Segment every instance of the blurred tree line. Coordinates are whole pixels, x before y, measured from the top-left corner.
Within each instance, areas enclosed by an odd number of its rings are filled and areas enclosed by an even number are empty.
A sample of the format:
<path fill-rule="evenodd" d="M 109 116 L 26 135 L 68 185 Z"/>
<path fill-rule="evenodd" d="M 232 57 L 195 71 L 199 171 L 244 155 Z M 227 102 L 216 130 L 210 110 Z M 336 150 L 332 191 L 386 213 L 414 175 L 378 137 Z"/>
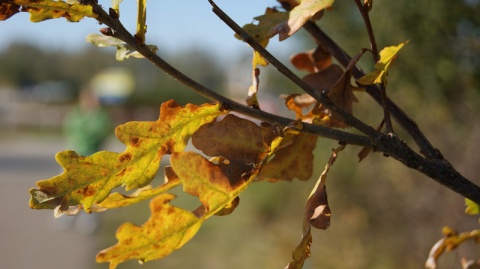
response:
<path fill-rule="evenodd" d="M 133 59 L 122 62 L 115 61 L 115 51 L 111 49 L 102 49 L 90 46 L 78 51 L 53 51 L 45 48 L 41 48 L 29 43 L 13 43 L 0 52 L 0 85 L 16 89 L 20 89 L 47 81 L 65 81 L 77 92 L 88 83 L 97 74 L 109 68 L 116 67 L 126 68 L 132 73 L 136 81 L 136 89 L 128 101 L 128 105 L 147 105 L 158 106 L 163 102 L 169 99 L 174 99 L 181 103 L 191 102 L 198 103 L 206 102 L 204 98 L 189 90 L 159 70 L 147 61 L 139 59 Z M 212 57 L 208 50 L 193 49 L 164 57 L 176 65 L 187 74 L 208 86 L 221 91 L 225 77 L 223 73 L 221 64 Z"/>

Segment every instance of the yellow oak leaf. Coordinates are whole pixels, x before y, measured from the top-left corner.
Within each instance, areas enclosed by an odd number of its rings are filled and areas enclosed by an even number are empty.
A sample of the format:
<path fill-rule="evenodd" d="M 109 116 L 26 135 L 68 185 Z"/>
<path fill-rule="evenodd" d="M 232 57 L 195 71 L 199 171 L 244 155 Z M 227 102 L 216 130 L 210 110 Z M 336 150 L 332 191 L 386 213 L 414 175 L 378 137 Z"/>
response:
<path fill-rule="evenodd" d="M 98 253 L 96 258 L 97 262 L 110 262 L 109 269 L 114 269 L 121 263 L 128 260 L 136 259 L 143 263 L 151 260 L 163 258 L 181 247 L 193 237 L 199 229 L 202 223 L 200 219 L 192 213 L 186 210 L 170 205 L 169 202 L 176 197 L 168 193 L 164 193 L 151 200 L 150 204 L 151 216 L 142 226 L 138 226 L 131 223 L 122 224 L 116 232 L 116 236 L 118 240 L 117 244 Z"/>
<path fill-rule="evenodd" d="M 403 42 L 396 46 L 392 46 L 386 47 L 380 52 L 380 59 L 375 65 L 375 71 L 372 72 L 362 77 L 357 80 L 358 83 L 363 85 L 382 84 L 387 85 L 387 78 L 388 70 L 390 66 L 394 61 L 397 57 L 399 51 L 408 41 Z"/>
<path fill-rule="evenodd" d="M 128 223 L 121 225 L 117 231 L 116 236 L 118 240 L 117 244 L 100 252 L 97 256 L 97 262 L 110 262 L 110 269 L 114 269 L 121 263 L 128 260 L 136 259 L 142 262 L 163 258 L 182 246 L 194 236 L 205 220 L 215 215 L 225 215 L 231 213 L 239 203 L 238 196 L 253 180 L 258 172 L 259 168 L 253 168 L 248 176 L 240 183 L 232 184 L 228 174 L 224 174 L 224 170 L 220 165 L 211 162 L 196 152 L 173 152 L 171 158 L 172 173 L 169 177 L 182 182 L 185 192 L 199 197 L 202 204 L 198 209 L 192 212 L 168 204 L 175 196 L 168 193 L 160 194 L 150 201 L 151 216 L 141 227 Z"/>
<path fill-rule="evenodd" d="M 171 164 L 175 173 L 182 182 L 183 188 L 185 192 L 198 197 L 205 210 L 204 212 L 199 212 L 199 217 L 209 216 L 216 213 L 226 207 L 232 207 L 231 202 L 235 200 L 239 193 L 243 191 L 251 181 L 249 177 L 239 181 L 228 177 L 233 175 L 230 175 L 225 172 L 222 166 L 211 162 L 199 154 L 194 152 L 178 152 L 171 155 Z M 246 173 L 251 171 L 242 171 Z M 236 176 L 241 177 L 241 174 Z"/>
<path fill-rule="evenodd" d="M 100 203 L 106 198 L 113 188 L 123 185 L 126 190 L 143 187 L 149 184 L 157 173 L 162 156 L 175 152 L 182 151 L 186 146 L 191 135 L 201 126 L 214 120 L 219 116 L 228 112 L 221 109 L 219 104 L 211 104 L 199 106 L 189 104 L 184 107 L 180 106 L 173 101 L 168 101 L 161 105 L 159 120 L 152 122 L 129 122 L 116 128 L 116 137 L 127 146 L 123 153 L 117 153 L 103 151 L 87 157 L 82 157 L 71 151 L 65 151 L 57 154 L 57 162 L 65 169 L 62 174 L 53 178 L 37 182 L 37 188 L 30 190 L 31 198 L 29 206 L 36 209 L 57 208 L 64 212 L 71 206 L 82 205 L 85 211 L 90 212 L 93 205 Z"/>
<path fill-rule="evenodd" d="M 11 4 L 13 4 L 21 7 L 20 11 L 25 11 L 31 14 L 30 20 L 33 22 L 39 22 L 51 19 L 60 18 L 64 17 L 71 22 L 77 22 L 86 17 L 97 18 L 99 14 L 95 14 L 92 9 L 92 6 L 88 5 L 82 5 L 78 3 L 74 4 L 69 4 L 63 1 L 41 0 L 6 0 Z"/>

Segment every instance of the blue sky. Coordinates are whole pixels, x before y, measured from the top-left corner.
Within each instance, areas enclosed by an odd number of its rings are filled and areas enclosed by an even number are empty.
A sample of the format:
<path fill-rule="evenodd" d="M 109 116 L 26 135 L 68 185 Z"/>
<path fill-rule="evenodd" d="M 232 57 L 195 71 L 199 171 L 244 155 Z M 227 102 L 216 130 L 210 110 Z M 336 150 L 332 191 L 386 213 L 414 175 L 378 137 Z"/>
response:
<path fill-rule="evenodd" d="M 234 38 L 232 30 L 225 25 L 211 10 L 208 0 L 173 1 L 150 0 L 147 3 L 147 43 L 154 44 L 162 50 L 175 52 L 193 46 L 210 48 L 222 56 L 234 53 L 240 48 L 246 49 L 246 45 Z M 64 18 L 37 23 L 30 23 L 28 13 L 20 13 L 5 21 L 0 21 L 0 49 L 5 48 L 10 42 L 19 40 L 26 41 L 45 47 L 64 50 L 77 49 L 89 45 L 85 41 L 85 36 L 91 33 L 98 33 L 100 26 L 95 20 L 87 18 L 77 23 L 69 23 Z M 279 6 L 275 0 L 217 0 L 216 4 L 241 25 L 252 22 L 254 17 L 262 14 L 267 6 Z M 124 0 L 121 4 L 121 19 L 129 30 L 135 31 L 136 5 L 137 0 Z M 106 8 L 110 6 L 111 0 L 100 0 L 99 2 Z"/>

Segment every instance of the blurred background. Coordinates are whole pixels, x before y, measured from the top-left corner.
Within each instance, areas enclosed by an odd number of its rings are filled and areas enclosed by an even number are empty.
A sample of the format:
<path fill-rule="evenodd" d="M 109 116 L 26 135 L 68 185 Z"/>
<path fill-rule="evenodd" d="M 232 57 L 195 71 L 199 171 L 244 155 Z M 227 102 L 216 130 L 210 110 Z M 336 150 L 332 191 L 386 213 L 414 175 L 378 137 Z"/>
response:
<path fill-rule="evenodd" d="M 0 228 L 0 262 L 2 268 L 107 268 L 108 264 L 95 264 L 96 252 L 115 243 L 114 230 L 126 220 L 141 225 L 149 216 L 147 203 L 94 215 L 53 219 L 53 212 L 32 210 L 28 208 L 29 191 L 38 180 L 50 178 L 62 172 L 54 160 L 55 153 L 73 147 L 64 121 L 78 106 L 80 93 L 87 88 L 99 97 L 100 108 L 111 121 L 110 135 L 97 134 L 101 149 L 122 152 L 125 147 L 113 136 L 113 127 L 131 120 L 157 120 L 159 105 L 170 98 L 181 104 L 189 102 L 200 104 L 207 101 L 168 77 L 145 60 L 131 59 L 121 62 L 115 61 L 114 50 L 96 48 L 84 42 L 85 34 L 97 32 L 100 26 L 90 19 L 73 24 L 58 20 L 34 24 L 28 22 L 28 14 L 18 14 L 0 24 Z M 379 47 L 394 45 L 409 39 L 389 74 L 388 95 L 416 121 L 429 139 L 464 176 L 479 184 L 480 113 L 480 0 L 399 1 L 375 1 L 371 16 Z M 328 187 L 332 219 L 329 230 L 313 232 L 312 256 L 303 268 L 422 268 L 431 247 L 441 236 L 441 228 L 446 225 L 463 232 L 478 227 L 478 218 L 465 215 L 463 198 L 426 177 L 381 154 L 372 154 L 359 164 L 357 154 L 361 148 L 348 147 L 339 156 L 328 177 Z M 320 138 L 315 153 L 315 172 L 309 182 L 254 183 L 241 196 L 241 204 L 231 216 L 210 218 L 191 242 L 165 259 L 146 263 L 141 268 L 283 268 L 290 260 L 291 252 L 301 239 L 303 206 L 336 143 Z M 234 38 L 232 33 L 211 11 L 207 1 L 192 1 L 187 7 L 175 2 L 164 5 L 159 1 L 150 1 L 147 42 L 160 46 L 159 54 L 176 67 L 208 87 L 238 100 L 244 100 L 250 83 L 250 49 Z M 317 24 L 352 55 L 369 44 L 361 18 L 352 1 L 337 1 Z M 293 85 L 275 72 L 273 67 L 262 68 L 260 102 L 265 110 L 294 117 L 283 109 L 279 93 L 300 93 Z M 263 13 L 265 6 L 279 6 L 275 1 L 220 1 L 216 2 L 241 25 L 252 22 L 252 18 Z M 268 47 L 282 62 L 287 63 L 290 54 L 314 48 L 313 42 L 303 31 L 282 43 L 272 40 Z M 375 127 L 381 120 L 382 110 L 365 94 L 355 93 L 360 102 L 354 106 L 354 114 Z M 479 258 L 479 248 L 470 242 L 461 248 L 440 258 L 440 268 L 460 268 L 461 257 Z M 134 3 L 125 1 L 122 6 L 121 18 L 134 28 Z M 360 63 L 367 71 L 374 64 L 367 54 Z M 414 148 L 412 141 L 397 125 L 394 130 Z M 136 261 L 130 261 L 117 268 L 140 268 Z"/>

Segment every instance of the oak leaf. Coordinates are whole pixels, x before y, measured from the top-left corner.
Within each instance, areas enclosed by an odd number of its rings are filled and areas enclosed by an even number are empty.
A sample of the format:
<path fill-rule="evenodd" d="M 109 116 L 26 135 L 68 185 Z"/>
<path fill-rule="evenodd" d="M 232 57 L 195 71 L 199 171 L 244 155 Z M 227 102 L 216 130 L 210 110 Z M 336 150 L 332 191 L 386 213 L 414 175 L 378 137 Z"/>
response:
<path fill-rule="evenodd" d="M 278 33 L 280 41 L 284 40 L 292 35 L 302 27 L 308 20 L 312 19 L 323 10 L 330 7 L 333 4 L 334 0 L 302 0 L 299 4 L 294 7 L 290 12 L 278 12 L 273 9 L 268 9 L 266 13 L 263 15 L 253 18 L 258 21 L 258 24 L 247 24 L 242 28 L 253 37 L 257 42 L 261 43 L 267 41 Z"/>
<path fill-rule="evenodd" d="M 277 32 L 279 35 L 279 39 L 280 41 L 284 40 L 292 35 L 302 27 L 307 21 L 311 19 L 320 12 L 325 9 L 331 7 L 334 1 L 335 0 L 302 0 L 299 5 L 296 6 L 289 12 L 288 19 L 275 26 L 271 31 L 276 34 Z"/>
<path fill-rule="evenodd" d="M 316 49 L 305 52 L 298 53 L 290 57 L 290 62 L 298 69 L 307 71 L 311 73 L 314 73 L 322 71 L 329 67 L 331 64 L 331 54 L 327 51 L 321 46 L 318 45 Z"/>
<path fill-rule="evenodd" d="M 178 152 L 171 155 L 171 164 L 175 173 L 182 182 L 183 188 L 185 192 L 198 197 L 202 205 L 201 211 L 197 212 L 198 216 L 202 218 L 206 218 L 224 209 L 225 207 L 234 209 L 236 206 L 234 201 L 240 192 L 244 190 L 251 181 L 250 177 L 240 182 L 232 180 L 224 171 L 220 164 L 216 164 L 211 162 L 199 154 L 194 152 Z"/>
<path fill-rule="evenodd" d="M 4 16 L 0 15 L 0 19 L 6 19 L 18 12 L 14 9 L 19 6 L 21 11 L 29 12 L 31 15 L 30 20 L 33 22 L 39 22 L 51 19 L 60 18 L 64 17 L 71 22 L 77 22 L 86 17 L 96 18 L 99 16 L 94 13 L 91 5 L 82 5 L 78 3 L 73 4 L 69 4 L 63 1 L 41 0 L 6 0 L 7 3 L 2 3 L 0 10 Z M 14 5 L 9 7 L 6 13 L 3 12 L 3 8 L 9 4 Z"/>
<path fill-rule="evenodd" d="M 119 263 L 132 259 L 137 259 L 143 262 L 164 257 L 180 247 L 193 237 L 204 221 L 215 215 L 226 215 L 232 213 L 240 201 L 238 196 L 255 178 L 268 155 L 278 144 L 276 139 L 278 135 L 272 130 L 276 128 L 261 127 L 248 120 L 239 118 L 233 115 L 228 115 L 219 122 L 213 122 L 205 124 L 194 133 L 193 143 L 207 154 L 217 156 L 210 160 L 195 152 L 182 152 L 183 146 L 177 149 L 175 145 L 164 145 L 171 154 L 170 162 L 171 166 L 165 169 L 166 183 L 156 188 L 146 188 L 135 194 L 128 196 L 111 195 L 98 206 L 120 206 L 157 195 L 151 202 L 151 218 L 140 227 L 130 224 L 123 224 L 117 232 L 118 244 L 98 253 L 97 262 L 110 262 L 110 269 L 115 268 Z M 185 192 L 198 197 L 202 205 L 192 212 L 175 207 L 168 204 L 174 197 L 166 193 L 159 193 L 169 189 L 181 183 Z M 172 124 L 183 111 L 171 114 L 172 120 L 167 117 L 161 118 L 168 124 Z M 179 138 L 174 141 L 182 140 Z"/>
<path fill-rule="evenodd" d="M 7 2 L 3 2 L 3 0 L 0 4 L 0 21 L 2 21 L 6 20 L 17 13 L 20 12 L 20 6 L 16 4 L 11 1 Z"/>
<path fill-rule="evenodd" d="M 283 180 L 290 181 L 296 178 L 303 180 L 308 180 L 312 176 L 313 168 L 313 161 L 314 157 L 312 153 L 316 145 L 317 140 L 317 136 L 305 133 L 299 133 L 287 132 L 282 142 L 282 143 L 274 153 L 273 157 L 266 163 L 259 174 L 259 179 L 270 181 L 275 182 L 273 181 Z"/>
<path fill-rule="evenodd" d="M 60 152 L 57 156 L 57 161 L 65 170 L 61 175 L 37 182 L 37 188 L 30 190 L 31 195 L 30 206 L 35 209 L 54 208 L 58 207 L 61 212 L 66 210 L 71 206 L 83 205 L 85 211 L 90 212 L 93 205 L 100 203 L 107 197 L 111 190 L 121 185 L 125 186 L 126 190 L 143 187 L 149 184 L 158 171 L 160 160 L 164 155 L 184 150 L 191 135 L 202 125 L 212 121 L 218 116 L 227 113 L 221 109 L 219 104 L 215 104 L 199 106 L 189 104 L 184 107 L 180 107 L 173 101 L 168 101 L 161 105 L 159 119 L 154 122 L 129 122 L 116 128 L 116 137 L 127 146 L 123 153 L 105 152 L 100 152 L 90 156 L 82 157 L 71 151 Z"/>
<path fill-rule="evenodd" d="M 271 127 L 261 127 L 248 120 L 240 118 L 232 114 L 230 114 L 218 122 L 213 122 L 202 126 L 192 136 L 192 144 L 208 156 L 221 156 L 225 158 L 231 163 L 243 163 L 243 166 L 249 166 L 260 162 L 270 150 L 270 146 L 276 135 L 274 131 Z"/>
<path fill-rule="evenodd" d="M 303 224 L 303 233 L 302 240 L 292 253 L 292 259 L 284 269 L 302 269 L 305 261 L 310 255 L 310 247 L 312 243 L 311 226 L 320 229 L 326 229 L 329 227 L 330 223 L 331 212 L 328 203 L 326 191 L 326 177 L 330 169 L 337 157 L 339 152 L 345 148 L 345 146 L 341 146 L 334 150 L 324 170 L 319 178 L 308 199 L 305 208 Z"/>
<path fill-rule="evenodd" d="M 376 70 L 362 77 L 357 80 L 358 83 L 363 85 L 382 84 L 387 85 L 387 78 L 388 70 L 390 66 L 395 60 L 399 51 L 408 41 L 403 42 L 396 46 L 385 47 L 380 53 L 380 57 L 379 61 L 375 65 Z"/>
<path fill-rule="evenodd" d="M 110 262 L 109 268 L 113 269 L 123 262 L 132 259 L 136 259 L 143 263 L 151 260 L 163 258 L 181 247 L 193 237 L 199 229 L 202 223 L 197 216 L 186 210 L 170 205 L 169 202 L 176 197 L 168 193 L 164 193 L 151 200 L 150 204 L 151 216 L 142 226 L 138 226 L 131 223 L 122 224 L 116 232 L 116 236 L 118 240 L 117 244 L 98 253 L 96 258 L 97 262 Z"/>

